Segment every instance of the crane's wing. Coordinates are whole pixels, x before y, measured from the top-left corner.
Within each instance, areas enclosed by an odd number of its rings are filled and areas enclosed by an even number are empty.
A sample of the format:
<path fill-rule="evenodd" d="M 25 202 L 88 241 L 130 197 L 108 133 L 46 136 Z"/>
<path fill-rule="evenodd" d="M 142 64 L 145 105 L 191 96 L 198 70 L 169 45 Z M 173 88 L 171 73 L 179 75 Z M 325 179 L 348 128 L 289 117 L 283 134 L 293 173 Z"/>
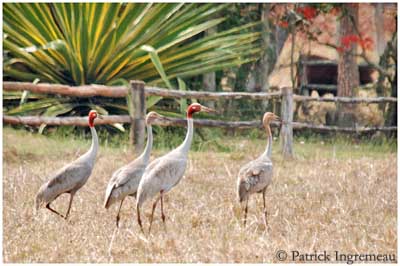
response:
<path fill-rule="evenodd" d="M 273 169 L 272 162 L 268 160 L 256 160 L 251 162 L 250 162 L 241 168 L 239 172 L 238 183 L 238 191 L 240 202 L 244 199 L 248 193 L 258 192 L 263 189 L 271 183 L 272 177 L 272 171 Z"/>
<path fill-rule="evenodd" d="M 169 190 L 177 184 L 183 176 L 186 168 L 186 160 L 182 158 L 165 158 L 164 160 L 160 160 L 159 162 L 152 170 L 149 174 L 150 178 L 158 180 L 161 185 L 161 189 L 165 191 Z"/>
<path fill-rule="evenodd" d="M 154 161 L 146 168 L 145 172 L 142 177 L 138 190 L 138 204 L 142 203 L 148 199 L 154 196 L 162 190 L 165 192 L 169 191 L 172 188 L 179 182 L 183 175 L 185 171 L 186 167 L 186 159 L 179 157 L 172 157 L 174 158 L 168 157 L 161 157 Z"/>
<path fill-rule="evenodd" d="M 122 167 L 115 171 L 107 187 L 105 197 L 105 206 L 108 206 L 110 198 L 115 190 L 122 187 L 130 182 L 131 182 L 130 186 L 133 187 L 136 182 L 136 187 L 137 187 L 143 174 L 146 165 L 140 160 L 135 160 L 129 164 Z M 125 188 L 129 190 L 128 186 Z M 136 192 L 135 190 L 131 192 Z M 117 197 L 119 196 L 113 195 Z"/>
<path fill-rule="evenodd" d="M 56 174 L 52 176 L 46 186 L 50 189 L 56 189 L 60 191 L 66 192 L 71 190 L 80 188 L 84 184 L 91 173 L 92 169 L 89 164 L 81 163 L 72 163 L 59 170 Z"/>
<path fill-rule="evenodd" d="M 129 164 L 121 170 L 118 174 L 119 175 L 115 182 L 115 186 L 117 187 L 122 186 L 127 183 L 130 179 L 135 178 L 141 178 L 143 174 L 144 170 L 146 166 L 144 163 L 136 161 L 132 162 L 134 163 Z"/>

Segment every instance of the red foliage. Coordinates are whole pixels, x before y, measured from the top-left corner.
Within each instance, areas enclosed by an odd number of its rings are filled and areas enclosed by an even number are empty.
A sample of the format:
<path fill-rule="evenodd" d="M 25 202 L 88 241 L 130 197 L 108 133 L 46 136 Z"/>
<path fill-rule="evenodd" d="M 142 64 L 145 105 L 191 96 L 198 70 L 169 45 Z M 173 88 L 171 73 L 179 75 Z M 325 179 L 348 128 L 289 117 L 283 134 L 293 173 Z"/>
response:
<path fill-rule="evenodd" d="M 373 48 L 373 42 L 372 38 L 369 37 L 361 38 L 357 35 L 353 34 L 349 35 L 347 35 L 341 38 L 341 46 L 337 48 L 337 51 L 340 53 L 350 50 L 352 44 L 358 44 L 365 50 L 372 50 Z"/>
<path fill-rule="evenodd" d="M 346 50 L 350 49 L 352 44 L 354 43 L 358 43 L 359 41 L 359 37 L 357 35 L 353 34 L 351 35 L 349 35 L 342 37 L 341 41 L 342 47 Z"/>
<path fill-rule="evenodd" d="M 334 7 L 330 10 L 330 14 L 334 16 L 338 16 L 339 15 L 341 11 L 340 7 Z"/>
<path fill-rule="evenodd" d="M 372 38 L 368 37 L 365 38 L 360 40 L 360 42 L 359 42 L 362 48 L 366 50 L 372 50 L 373 48 L 373 42 Z"/>
<path fill-rule="evenodd" d="M 306 7 L 300 7 L 296 9 L 297 13 L 299 13 L 303 15 L 303 16 L 306 20 L 310 20 L 317 16 L 317 11 L 314 7 L 308 6 L 304 6 Z"/>
<path fill-rule="evenodd" d="M 336 47 L 336 49 L 338 53 L 342 53 L 346 51 L 344 49 L 341 45 L 340 47 Z"/>
<path fill-rule="evenodd" d="M 278 25 L 283 28 L 287 28 L 289 24 L 288 21 L 283 20 L 279 22 Z"/>

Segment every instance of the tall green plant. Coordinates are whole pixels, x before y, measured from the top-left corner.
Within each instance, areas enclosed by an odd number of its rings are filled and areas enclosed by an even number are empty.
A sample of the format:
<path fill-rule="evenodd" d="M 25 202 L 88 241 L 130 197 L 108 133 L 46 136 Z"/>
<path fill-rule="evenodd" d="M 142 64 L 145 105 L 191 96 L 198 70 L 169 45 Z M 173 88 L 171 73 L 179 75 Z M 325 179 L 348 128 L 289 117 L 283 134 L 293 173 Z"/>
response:
<path fill-rule="evenodd" d="M 5 3 L 3 6 L 4 54 L 3 69 L 4 79 L 31 82 L 37 79 L 44 82 L 78 85 L 93 83 L 111 85 L 120 84 L 132 79 L 143 80 L 151 85 L 161 83 L 163 79 L 171 80 L 178 77 L 184 78 L 243 64 L 258 59 L 260 51 L 260 32 L 246 30 L 256 25 L 249 24 L 227 30 L 202 39 L 202 32 L 221 23 L 225 18 L 212 18 L 226 8 L 229 4 L 137 3 L 121 4 L 117 3 Z M 64 96 L 62 100 L 58 99 L 60 105 L 68 104 L 65 113 L 81 110 L 82 106 L 99 105 L 114 112 L 126 112 L 127 108 L 123 103 L 99 98 L 78 100 Z M 151 54 L 142 47 L 153 47 L 164 69 L 165 77 L 161 77 L 156 65 L 152 61 Z M 37 113 L 44 113 L 47 108 L 41 108 Z M 13 112 L 12 103 L 6 110 Z M 38 105 L 47 99 L 38 99 Z M 63 114 L 57 110 L 56 115 Z M 71 103 L 75 103 L 71 110 Z"/>

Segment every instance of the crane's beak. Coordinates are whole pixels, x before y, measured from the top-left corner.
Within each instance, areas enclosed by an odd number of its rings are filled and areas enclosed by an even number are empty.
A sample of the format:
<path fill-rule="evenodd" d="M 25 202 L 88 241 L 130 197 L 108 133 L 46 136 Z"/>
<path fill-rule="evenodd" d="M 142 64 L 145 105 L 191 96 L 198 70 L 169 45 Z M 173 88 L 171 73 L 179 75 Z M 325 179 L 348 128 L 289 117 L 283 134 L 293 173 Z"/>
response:
<path fill-rule="evenodd" d="M 282 122 L 282 119 L 278 116 L 275 115 L 274 118 L 275 122 L 276 121 Z"/>
<path fill-rule="evenodd" d="M 98 113 L 97 118 L 101 119 L 105 119 L 104 118 L 100 113 L 99 115 Z"/>
<path fill-rule="evenodd" d="M 201 111 L 203 111 L 209 113 L 217 113 L 217 111 L 211 108 L 201 105 Z"/>
<path fill-rule="evenodd" d="M 163 121 L 172 121 L 170 118 L 162 115 L 158 115 L 157 119 Z"/>

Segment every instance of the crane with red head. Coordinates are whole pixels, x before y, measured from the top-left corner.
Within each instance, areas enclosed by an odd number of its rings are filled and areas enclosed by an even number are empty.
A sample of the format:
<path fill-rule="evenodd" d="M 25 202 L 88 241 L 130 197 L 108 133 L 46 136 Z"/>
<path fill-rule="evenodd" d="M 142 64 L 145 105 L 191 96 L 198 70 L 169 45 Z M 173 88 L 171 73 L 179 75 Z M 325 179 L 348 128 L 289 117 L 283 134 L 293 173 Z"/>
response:
<path fill-rule="evenodd" d="M 92 137 L 92 143 L 90 149 L 84 154 L 74 161 L 59 170 L 51 176 L 48 181 L 41 186 L 36 196 L 35 203 L 37 211 L 43 205 L 52 212 L 66 219 L 68 218 L 75 193 L 86 183 L 92 172 L 94 166 L 99 144 L 98 143 L 98 138 L 96 130 L 94 126 L 94 122 L 96 118 L 102 119 L 102 116 L 94 110 L 91 110 L 88 115 L 88 123 Z M 50 205 L 56 198 L 65 193 L 71 194 L 67 212 L 65 216 L 62 215 L 57 211 L 50 207 Z"/>
<path fill-rule="evenodd" d="M 161 217 L 163 222 L 165 223 L 165 217 L 163 209 L 163 196 L 179 183 L 185 172 L 187 164 L 188 156 L 193 136 L 193 115 L 198 112 L 215 112 L 214 110 L 198 103 L 192 103 L 187 110 L 187 131 L 186 136 L 182 144 L 175 149 L 151 162 L 146 168 L 139 185 L 137 195 L 137 202 L 136 206 L 138 223 L 143 232 L 143 229 L 140 214 L 140 209 L 144 202 L 158 195 L 153 204 L 150 219 L 149 232 L 150 232 L 153 219 L 154 211 L 159 201 L 161 202 Z"/>

